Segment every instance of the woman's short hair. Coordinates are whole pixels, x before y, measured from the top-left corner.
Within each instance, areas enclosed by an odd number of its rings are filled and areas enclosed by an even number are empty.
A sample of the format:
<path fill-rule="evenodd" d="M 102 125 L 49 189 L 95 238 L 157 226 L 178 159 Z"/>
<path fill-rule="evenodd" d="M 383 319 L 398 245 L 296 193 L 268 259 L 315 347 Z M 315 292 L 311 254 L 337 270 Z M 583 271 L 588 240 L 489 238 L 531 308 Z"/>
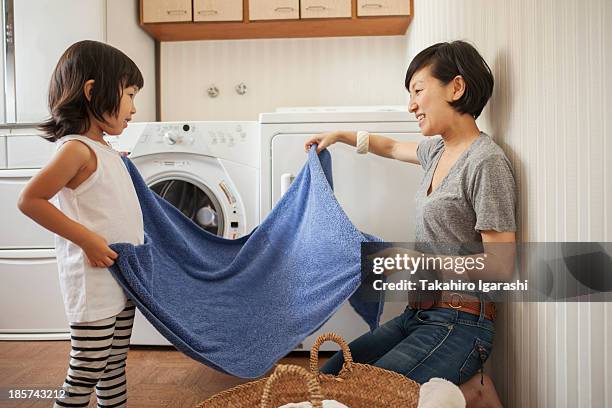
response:
<path fill-rule="evenodd" d="M 484 59 L 472 45 L 463 41 L 453 41 L 434 44 L 417 54 L 411 62 L 407 70 L 405 80 L 405 86 L 408 91 L 411 79 L 416 72 L 430 65 L 432 75 L 444 84 L 447 84 L 457 76 L 461 75 L 465 81 L 466 87 L 465 92 L 459 100 L 448 103 L 460 113 L 467 113 L 477 118 L 481 113 L 492 94 L 494 83 L 494 79 L 490 68 Z"/>
<path fill-rule="evenodd" d="M 53 142 L 68 134 L 83 134 L 90 128 L 89 113 L 99 121 L 104 122 L 103 114 L 118 115 L 123 89 L 130 86 L 134 86 L 140 89 L 144 86 L 144 80 L 140 71 L 134 62 L 121 51 L 111 46 L 97 41 L 85 40 L 71 45 L 63 54 L 57 64 L 51 78 L 48 97 L 48 103 L 51 117 L 38 127 L 45 133 L 44 138 Z M 84 96 L 84 85 L 89 80 L 94 80 L 90 101 Z"/>

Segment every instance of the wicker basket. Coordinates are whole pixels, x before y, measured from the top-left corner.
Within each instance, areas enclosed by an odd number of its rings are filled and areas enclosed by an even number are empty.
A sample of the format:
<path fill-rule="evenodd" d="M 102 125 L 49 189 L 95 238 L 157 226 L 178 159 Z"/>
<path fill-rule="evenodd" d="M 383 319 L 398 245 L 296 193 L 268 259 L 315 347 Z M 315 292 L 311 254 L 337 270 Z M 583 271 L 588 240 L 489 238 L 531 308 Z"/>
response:
<path fill-rule="evenodd" d="M 279 366 L 272 376 L 237 386 L 216 395 L 199 404 L 196 408 L 245 408 L 249 407 L 274 408 L 292 402 L 311 401 L 314 407 L 320 408 L 321 399 L 337 400 L 351 408 L 417 408 L 420 385 L 400 374 L 369 365 L 353 362 L 347 343 L 336 333 L 328 333 L 319 337 L 310 351 L 310 364 L 311 374 L 296 366 Z M 338 376 L 320 374 L 318 366 L 318 355 L 321 344 L 330 339 L 341 346 L 345 362 Z M 307 381 L 295 375 L 306 377 Z"/>
<path fill-rule="evenodd" d="M 284 380 L 283 386 L 287 388 L 303 388 L 303 380 L 292 384 L 288 375 L 301 375 L 306 381 L 308 393 L 307 401 L 311 402 L 313 408 L 322 408 L 322 404 L 323 398 L 321 392 L 320 385 L 315 376 L 302 367 L 291 365 L 278 365 L 273 374 L 266 381 L 262 394 L 260 408 L 276 408 L 277 406 L 273 404 L 273 393 L 272 386 L 278 382 L 276 389 L 282 389 L 280 382 Z"/>

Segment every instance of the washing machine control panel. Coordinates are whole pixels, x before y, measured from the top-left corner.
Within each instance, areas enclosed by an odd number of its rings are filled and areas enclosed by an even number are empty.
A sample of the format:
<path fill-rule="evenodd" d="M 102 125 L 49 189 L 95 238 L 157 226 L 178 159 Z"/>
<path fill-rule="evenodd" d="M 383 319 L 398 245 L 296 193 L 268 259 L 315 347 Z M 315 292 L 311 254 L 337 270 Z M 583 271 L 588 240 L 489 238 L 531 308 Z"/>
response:
<path fill-rule="evenodd" d="M 163 152 L 192 153 L 221 158 L 257 167 L 259 152 L 259 129 L 258 122 L 252 121 L 245 121 L 241 122 L 159 122 L 149 123 L 139 137 L 130 156 L 135 157 Z"/>

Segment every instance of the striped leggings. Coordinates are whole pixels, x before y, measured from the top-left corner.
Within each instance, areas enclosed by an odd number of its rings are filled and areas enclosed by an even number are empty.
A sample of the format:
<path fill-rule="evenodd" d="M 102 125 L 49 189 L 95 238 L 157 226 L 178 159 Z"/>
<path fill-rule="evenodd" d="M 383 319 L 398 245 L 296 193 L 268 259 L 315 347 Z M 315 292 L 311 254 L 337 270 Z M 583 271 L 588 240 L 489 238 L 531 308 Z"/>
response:
<path fill-rule="evenodd" d="M 71 323 L 71 349 L 68 373 L 62 388 L 66 391 L 66 396 L 55 401 L 54 408 L 61 407 L 88 407 L 94 386 L 96 390 L 97 406 L 101 408 L 120 407 L 125 407 L 127 403 L 127 390 L 125 370 L 130 338 L 132 330 L 135 312 L 135 306 L 128 299 L 125 309 L 116 316 L 92 322 Z"/>

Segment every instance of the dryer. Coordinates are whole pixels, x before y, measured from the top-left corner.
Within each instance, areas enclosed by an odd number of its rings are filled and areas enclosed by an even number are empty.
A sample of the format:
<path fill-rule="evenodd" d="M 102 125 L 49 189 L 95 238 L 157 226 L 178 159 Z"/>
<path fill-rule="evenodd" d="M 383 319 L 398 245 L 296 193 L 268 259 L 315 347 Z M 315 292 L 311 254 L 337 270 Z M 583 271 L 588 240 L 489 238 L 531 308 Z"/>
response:
<path fill-rule="evenodd" d="M 259 179 L 259 124 L 255 121 L 235 122 L 160 122 L 131 124 L 115 142 L 120 150 L 132 150 L 129 156 L 151 189 L 171 203 L 202 228 L 216 235 L 231 239 L 237 238 L 250 232 L 257 226 L 259 219 L 258 183 Z M 157 332 L 138 311 L 130 344 L 155 345 L 171 344 Z"/>
<path fill-rule="evenodd" d="M 415 117 L 403 106 L 362 106 L 358 107 L 334 107 L 282 108 L 272 113 L 260 114 L 261 156 L 260 218 L 264 219 L 286 190 L 288 182 L 294 178 L 306 161 L 304 142 L 314 134 L 337 130 L 356 131 L 363 130 L 405 141 L 419 141 L 423 139 Z M 335 194 L 339 202 L 351 220 L 360 230 L 380 237 L 388 241 L 414 242 L 414 222 L 415 194 L 423 176 L 423 172 L 420 166 L 387 159 L 372 154 L 358 155 L 353 147 L 338 143 L 330 147 Z M 337 332 L 348 342 L 368 331 L 368 327 L 346 303 L 324 326 L 303 341 L 299 348 L 309 350 L 319 334 L 330 331 Z M 401 313 L 407 305 L 403 302 L 386 302 L 383 322 Z M 322 349 L 336 349 L 335 344 L 323 343 Z"/>

